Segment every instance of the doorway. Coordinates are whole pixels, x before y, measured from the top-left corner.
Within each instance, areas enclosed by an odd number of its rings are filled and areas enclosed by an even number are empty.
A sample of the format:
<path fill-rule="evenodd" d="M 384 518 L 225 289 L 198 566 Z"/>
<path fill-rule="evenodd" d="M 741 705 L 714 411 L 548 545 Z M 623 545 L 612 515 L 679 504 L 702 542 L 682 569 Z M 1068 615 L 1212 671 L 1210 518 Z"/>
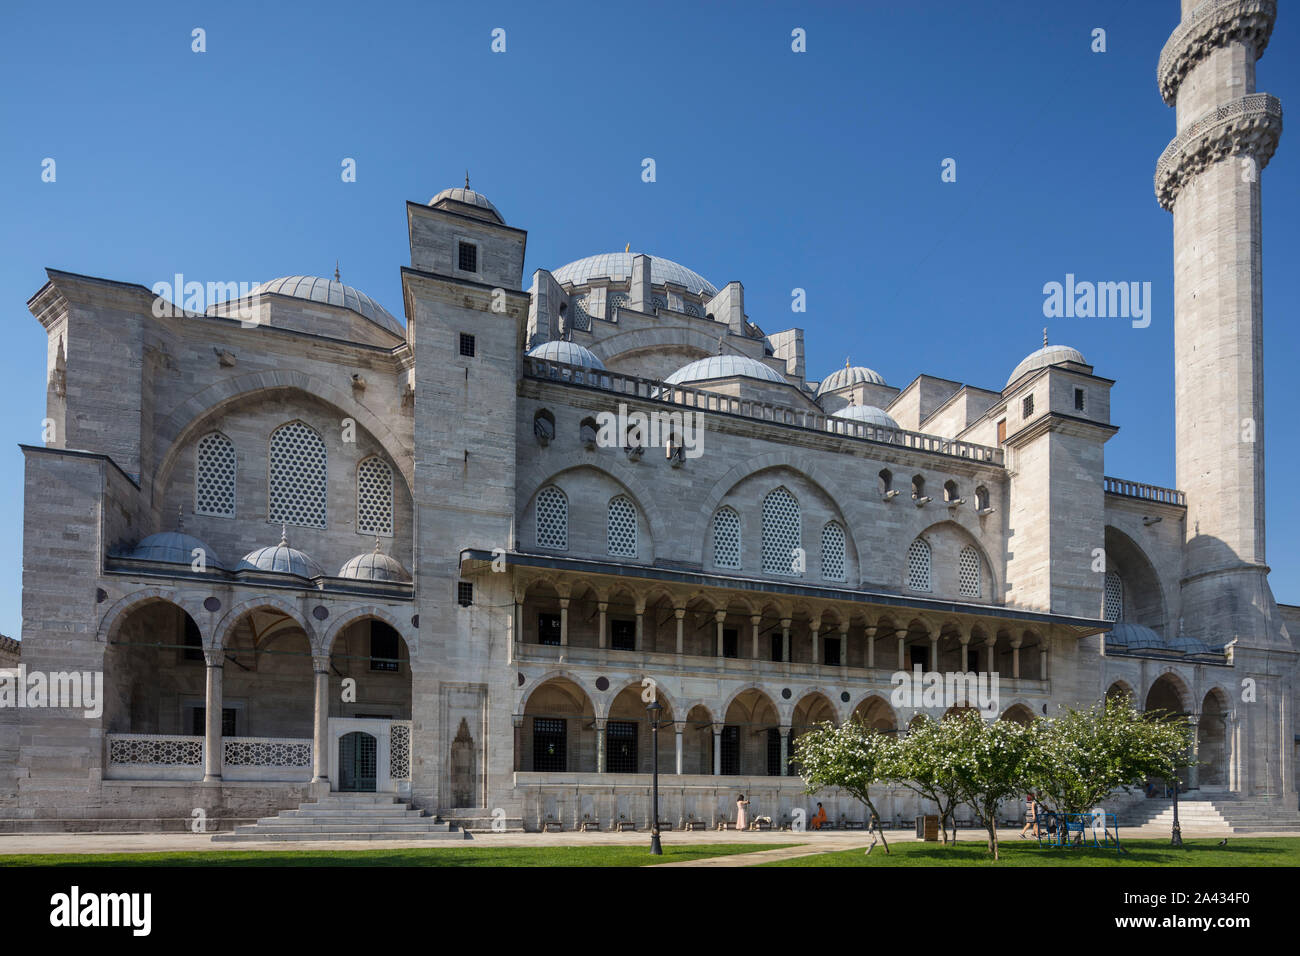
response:
<path fill-rule="evenodd" d="M 360 731 L 354 731 L 339 737 L 339 790 L 346 792 L 376 792 L 377 742 L 373 735 Z"/>

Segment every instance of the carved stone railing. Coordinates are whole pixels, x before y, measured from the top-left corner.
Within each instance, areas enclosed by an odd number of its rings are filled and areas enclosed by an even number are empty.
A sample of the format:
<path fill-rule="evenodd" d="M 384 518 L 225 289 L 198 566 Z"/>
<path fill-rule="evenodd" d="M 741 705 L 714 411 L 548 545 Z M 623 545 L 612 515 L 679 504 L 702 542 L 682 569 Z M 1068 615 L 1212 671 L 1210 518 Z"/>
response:
<path fill-rule="evenodd" d="M 156 735 L 151 734 L 113 734 L 107 736 L 108 748 L 108 761 L 111 766 L 154 767 L 202 767 L 204 738 L 199 736 Z"/>
<path fill-rule="evenodd" d="M 389 776 L 395 780 L 410 780 L 411 741 L 412 721 L 392 721 L 390 728 L 390 765 Z"/>
<path fill-rule="evenodd" d="M 223 749 L 223 764 L 228 767 L 301 768 L 310 768 L 312 763 L 312 739 L 227 737 L 222 739 Z"/>
<path fill-rule="evenodd" d="M 1103 480 L 1104 492 L 1159 503 L 1186 507 L 1185 493 L 1178 490 L 1106 476 Z"/>
<path fill-rule="evenodd" d="M 1282 109 L 1280 101 L 1269 93 L 1254 93 L 1218 107 L 1192 123 L 1169 144 L 1158 159 L 1154 179 L 1155 192 L 1161 207 L 1171 211 L 1178 195 L 1185 184 L 1215 163 L 1229 156 L 1240 154 L 1254 158 L 1256 173 L 1267 165 L 1277 147 L 1282 127 Z"/>
<path fill-rule="evenodd" d="M 189 781 L 202 780 L 204 776 L 205 738 L 197 735 L 111 734 L 106 736 L 105 779 L 136 779 Z M 312 739 L 297 738 L 224 737 L 221 742 L 223 778 L 229 780 L 280 782 L 304 782 L 310 779 L 312 770 Z"/>
<path fill-rule="evenodd" d="M 1173 31 L 1163 48 L 1158 61 L 1157 80 L 1162 97 L 1168 105 L 1174 105 L 1177 90 L 1188 73 L 1215 49 L 1236 41 L 1253 47 L 1257 60 L 1267 46 L 1276 17 L 1276 0 L 1206 0 L 1189 13 Z"/>
<path fill-rule="evenodd" d="M 615 395 L 668 403 L 689 411 L 704 411 L 735 415 L 784 426 L 831 433 L 848 437 L 998 465 L 1003 463 L 1003 450 L 965 441 L 833 417 L 821 412 L 751 399 L 744 399 L 686 385 L 673 384 L 621 373 L 569 365 L 529 356 L 525 358 L 525 374 L 531 378 L 568 383 L 601 390 Z"/>

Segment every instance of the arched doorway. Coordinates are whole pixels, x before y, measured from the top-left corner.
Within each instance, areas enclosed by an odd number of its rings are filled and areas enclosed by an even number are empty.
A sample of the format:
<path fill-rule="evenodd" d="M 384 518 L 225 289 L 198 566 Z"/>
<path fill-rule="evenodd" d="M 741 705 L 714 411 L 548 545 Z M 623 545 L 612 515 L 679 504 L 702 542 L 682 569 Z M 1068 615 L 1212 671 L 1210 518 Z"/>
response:
<path fill-rule="evenodd" d="M 339 779 L 339 790 L 345 792 L 375 792 L 377 777 L 377 737 L 363 731 L 353 731 L 340 736 L 338 743 Z"/>
<path fill-rule="evenodd" d="M 1228 698 L 1220 689 L 1214 688 L 1205 696 L 1197 726 L 1198 776 L 1201 787 L 1221 788 L 1228 786 L 1227 737 L 1227 727 L 1229 716 Z"/>
<path fill-rule="evenodd" d="M 1152 683 L 1146 697 L 1144 711 L 1163 718 L 1187 720 L 1190 716 L 1189 711 L 1190 696 L 1184 683 L 1173 673 L 1165 673 Z M 1195 777 L 1190 767 L 1178 769 L 1177 776 L 1185 790 L 1194 785 Z"/>

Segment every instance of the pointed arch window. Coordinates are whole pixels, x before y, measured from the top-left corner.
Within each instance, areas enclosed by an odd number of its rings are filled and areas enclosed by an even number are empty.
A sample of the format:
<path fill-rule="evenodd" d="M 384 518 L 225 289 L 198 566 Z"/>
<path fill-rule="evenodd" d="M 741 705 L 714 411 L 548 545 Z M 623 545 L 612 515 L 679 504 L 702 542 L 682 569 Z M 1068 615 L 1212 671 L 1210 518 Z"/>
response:
<path fill-rule="evenodd" d="M 611 555 L 633 557 L 638 554 L 638 525 L 636 508 L 626 496 L 620 495 L 611 499 L 608 506 L 607 527 L 608 550 Z"/>
<path fill-rule="evenodd" d="M 388 536 L 393 535 L 393 475 L 390 466 L 378 455 L 366 458 L 358 465 L 356 486 L 357 498 L 357 513 L 356 518 L 357 532 Z"/>
<path fill-rule="evenodd" d="M 927 592 L 931 591 L 931 547 L 923 538 L 917 538 L 910 545 L 907 554 L 907 587 L 912 590 Z"/>
<path fill-rule="evenodd" d="M 279 427 L 272 433 L 269 445 L 268 486 L 268 521 L 303 527 L 325 528 L 327 516 L 327 460 L 325 443 L 316 431 L 301 421 L 293 421 Z"/>
<path fill-rule="evenodd" d="M 714 563 L 718 568 L 740 569 L 742 565 L 741 556 L 741 531 L 739 515 L 734 509 L 724 505 L 715 515 L 713 525 L 714 553 Z"/>
<path fill-rule="evenodd" d="M 194 514 L 235 518 L 236 458 L 233 443 L 221 432 L 212 432 L 202 437 L 196 445 Z"/>
<path fill-rule="evenodd" d="M 762 566 L 765 573 L 793 576 L 801 576 L 803 563 L 799 552 L 801 540 L 801 519 L 798 501 L 785 487 L 777 487 L 764 498 L 762 506 Z"/>
<path fill-rule="evenodd" d="M 825 579 L 842 583 L 846 577 L 846 540 L 843 528 L 836 522 L 826 523 L 822 531 L 822 572 Z"/>
<path fill-rule="evenodd" d="M 548 486 L 538 493 L 536 503 L 536 542 L 539 547 L 561 550 L 568 550 L 568 505 L 567 498 L 561 490 L 553 486 Z"/>
<path fill-rule="evenodd" d="M 981 564 L 979 556 L 974 548 L 967 546 L 961 549 L 959 556 L 959 563 L 958 574 L 960 595 L 966 596 L 979 597 L 981 593 Z"/>

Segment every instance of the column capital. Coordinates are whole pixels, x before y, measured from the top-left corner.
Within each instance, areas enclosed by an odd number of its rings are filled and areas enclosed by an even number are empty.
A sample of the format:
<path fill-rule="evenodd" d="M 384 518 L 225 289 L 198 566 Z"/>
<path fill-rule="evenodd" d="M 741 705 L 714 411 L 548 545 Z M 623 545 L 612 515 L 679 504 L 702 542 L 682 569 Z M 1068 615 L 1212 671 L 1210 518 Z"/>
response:
<path fill-rule="evenodd" d="M 781 626 L 785 629 L 789 629 L 792 624 L 793 619 L 788 617 L 779 619 Z"/>
<path fill-rule="evenodd" d="M 908 635 L 910 631 L 906 628 L 896 628 L 894 633 L 896 638 L 900 640 L 904 640 Z"/>
<path fill-rule="evenodd" d="M 594 720 L 595 728 L 598 731 L 605 731 L 608 718 L 595 718 Z"/>
<path fill-rule="evenodd" d="M 607 611 L 609 606 L 609 601 L 598 601 L 597 604 L 598 611 L 602 612 L 602 613 Z"/>
<path fill-rule="evenodd" d="M 838 629 L 841 636 L 845 636 L 848 632 L 850 627 L 850 621 L 846 618 L 841 621 Z"/>
<path fill-rule="evenodd" d="M 720 624 L 724 622 L 727 615 L 727 609 L 720 609 L 714 611 L 715 621 Z"/>
<path fill-rule="evenodd" d="M 524 725 L 525 715 L 519 714 L 511 715 L 512 726 L 516 728 L 520 728 Z"/>
<path fill-rule="evenodd" d="M 750 623 L 755 626 L 758 626 L 761 622 L 762 618 L 761 615 L 756 614 L 750 616 Z"/>
<path fill-rule="evenodd" d="M 206 666 L 212 668 L 220 668 L 224 666 L 225 656 L 225 652 L 224 647 L 203 647 L 203 653 Z"/>
<path fill-rule="evenodd" d="M 572 600 L 568 597 L 561 597 L 557 599 L 562 610 L 566 610 L 569 608 L 570 600 Z"/>
<path fill-rule="evenodd" d="M 328 673 L 330 669 L 330 655 L 319 655 L 313 654 L 312 659 L 313 671 L 316 673 Z"/>
<path fill-rule="evenodd" d="M 879 628 L 877 625 L 867 624 L 864 628 L 865 636 L 869 639 L 874 639 Z"/>
<path fill-rule="evenodd" d="M 676 620 L 681 621 L 685 619 L 686 609 L 685 607 L 676 607 L 673 609 Z"/>

